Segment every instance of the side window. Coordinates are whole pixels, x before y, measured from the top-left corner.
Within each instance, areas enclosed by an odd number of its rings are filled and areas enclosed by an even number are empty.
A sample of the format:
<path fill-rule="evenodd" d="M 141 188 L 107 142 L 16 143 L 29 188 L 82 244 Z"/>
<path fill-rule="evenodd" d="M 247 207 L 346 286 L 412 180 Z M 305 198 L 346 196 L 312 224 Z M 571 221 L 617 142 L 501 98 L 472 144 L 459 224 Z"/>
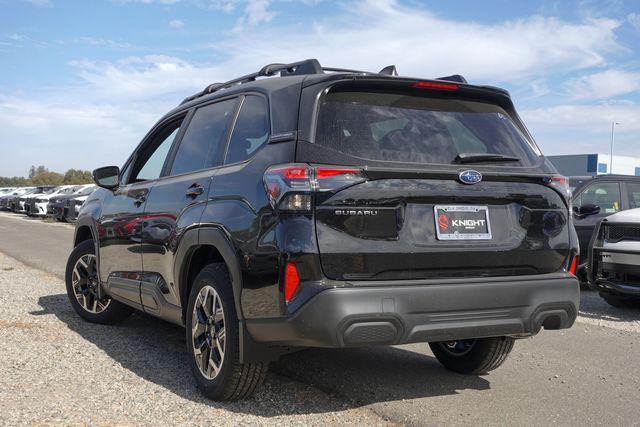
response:
<path fill-rule="evenodd" d="M 588 186 L 574 201 L 574 206 L 579 207 L 589 204 L 600 206 L 600 212 L 606 214 L 611 214 L 619 211 L 621 206 L 620 201 L 621 198 L 619 184 L 615 182 L 596 182 Z"/>
<path fill-rule="evenodd" d="M 629 197 L 630 207 L 635 208 L 640 207 L 640 183 L 635 183 L 627 182 L 626 184 Z"/>
<path fill-rule="evenodd" d="M 245 97 L 237 120 L 232 135 L 226 157 L 225 163 L 228 164 L 243 161 L 253 156 L 254 153 L 267 142 L 269 131 L 269 120 L 266 101 L 263 97 L 249 95 Z"/>
<path fill-rule="evenodd" d="M 199 170 L 221 164 L 224 154 L 225 138 L 237 104 L 237 99 L 232 99 L 197 108 L 185 132 L 173 162 L 170 175 L 175 175 Z"/>
<path fill-rule="evenodd" d="M 171 122 L 159 131 L 152 139 L 150 143 L 143 147 L 134 164 L 128 182 L 131 183 L 156 179 L 160 177 L 162 170 L 164 164 L 171 147 L 178 133 L 184 117 L 178 120 Z"/>

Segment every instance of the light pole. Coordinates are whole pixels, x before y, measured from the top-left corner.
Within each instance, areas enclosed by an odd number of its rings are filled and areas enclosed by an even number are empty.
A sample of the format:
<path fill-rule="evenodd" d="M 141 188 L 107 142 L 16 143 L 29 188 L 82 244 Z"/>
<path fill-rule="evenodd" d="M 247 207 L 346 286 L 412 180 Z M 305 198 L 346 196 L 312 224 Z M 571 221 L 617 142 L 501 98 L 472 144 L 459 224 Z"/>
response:
<path fill-rule="evenodd" d="M 613 154 L 614 150 L 615 132 L 615 127 L 616 125 L 620 125 L 622 123 L 615 121 L 612 122 L 611 138 L 610 157 L 609 170 L 609 174 L 613 174 Z"/>

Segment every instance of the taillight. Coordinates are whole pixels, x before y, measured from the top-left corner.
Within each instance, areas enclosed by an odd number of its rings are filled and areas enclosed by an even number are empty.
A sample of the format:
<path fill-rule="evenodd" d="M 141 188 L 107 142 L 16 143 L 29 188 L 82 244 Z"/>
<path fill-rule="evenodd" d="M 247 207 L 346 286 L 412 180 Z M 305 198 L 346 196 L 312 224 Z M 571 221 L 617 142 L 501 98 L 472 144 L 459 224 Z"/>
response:
<path fill-rule="evenodd" d="M 547 185 L 555 189 L 565 196 L 569 199 L 571 196 L 571 192 L 568 178 L 564 176 L 560 175 L 553 175 L 555 176 L 546 177 L 544 180 Z"/>
<path fill-rule="evenodd" d="M 576 253 L 576 255 L 574 255 L 571 261 L 569 268 L 569 272 L 575 276 L 577 275 L 577 272 L 579 257 Z"/>
<path fill-rule="evenodd" d="M 413 84 L 413 88 L 422 89 L 442 90 L 445 91 L 454 91 L 458 89 L 458 85 L 450 83 L 433 82 L 427 81 L 421 81 Z"/>
<path fill-rule="evenodd" d="M 289 302 L 293 297 L 300 283 L 300 280 L 297 268 L 295 263 L 291 262 L 287 262 L 285 269 L 284 288 L 284 292 L 285 302 Z"/>
<path fill-rule="evenodd" d="M 330 166 L 312 166 L 304 164 L 289 164 L 270 167 L 264 174 L 264 182 L 268 197 L 273 207 L 283 211 L 309 211 L 312 207 L 312 192 L 335 191 L 365 180 L 361 169 L 352 167 Z"/>

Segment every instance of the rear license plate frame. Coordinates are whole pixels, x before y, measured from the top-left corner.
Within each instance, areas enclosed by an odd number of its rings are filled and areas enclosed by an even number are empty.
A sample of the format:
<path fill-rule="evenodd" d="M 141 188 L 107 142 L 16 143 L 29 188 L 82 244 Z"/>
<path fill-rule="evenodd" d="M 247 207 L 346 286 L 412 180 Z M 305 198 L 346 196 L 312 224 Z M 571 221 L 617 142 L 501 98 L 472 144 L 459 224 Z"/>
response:
<path fill-rule="evenodd" d="M 448 241 L 454 240 L 458 241 L 477 240 L 491 240 L 492 237 L 488 206 L 484 205 L 434 205 L 434 222 L 437 240 Z M 457 229 L 452 232 L 445 232 L 451 226 L 451 222 L 462 218 L 450 218 L 446 213 L 452 214 L 458 217 L 466 216 L 468 220 L 476 220 L 474 221 L 485 220 L 486 232 L 483 228 L 478 232 L 461 232 Z M 440 213 L 445 214 L 446 221 L 446 227 L 441 223 Z M 471 217 L 475 214 L 478 214 L 475 219 Z M 459 229 L 462 226 L 456 225 Z"/>

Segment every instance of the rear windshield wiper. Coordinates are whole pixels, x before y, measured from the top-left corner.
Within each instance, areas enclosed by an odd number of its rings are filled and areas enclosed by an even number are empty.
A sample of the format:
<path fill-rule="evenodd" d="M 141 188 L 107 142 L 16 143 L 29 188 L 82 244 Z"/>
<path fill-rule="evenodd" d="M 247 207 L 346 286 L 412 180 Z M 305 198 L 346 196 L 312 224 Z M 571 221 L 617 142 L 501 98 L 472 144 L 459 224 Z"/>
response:
<path fill-rule="evenodd" d="M 459 153 L 454 160 L 455 163 L 462 164 L 470 163 L 493 162 L 503 162 L 520 161 L 520 158 L 514 156 L 510 156 L 499 154 L 493 154 L 489 153 L 483 154 L 479 154 Z"/>

